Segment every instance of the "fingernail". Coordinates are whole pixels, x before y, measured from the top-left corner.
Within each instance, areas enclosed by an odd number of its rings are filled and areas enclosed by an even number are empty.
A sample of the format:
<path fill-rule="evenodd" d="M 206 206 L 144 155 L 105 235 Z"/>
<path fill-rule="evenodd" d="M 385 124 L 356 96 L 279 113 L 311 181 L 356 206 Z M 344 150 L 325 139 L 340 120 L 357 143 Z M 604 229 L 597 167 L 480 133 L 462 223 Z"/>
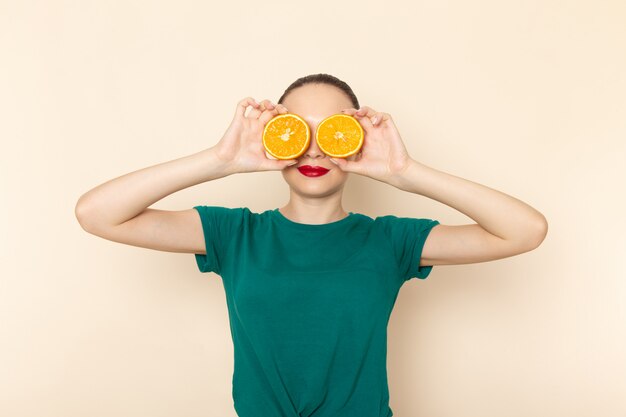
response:
<path fill-rule="evenodd" d="M 337 163 L 333 158 L 329 158 L 332 163 L 337 164 Z"/>
<path fill-rule="evenodd" d="M 373 117 L 372 120 L 372 124 L 375 124 L 377 120 L 377 117 Z"/>

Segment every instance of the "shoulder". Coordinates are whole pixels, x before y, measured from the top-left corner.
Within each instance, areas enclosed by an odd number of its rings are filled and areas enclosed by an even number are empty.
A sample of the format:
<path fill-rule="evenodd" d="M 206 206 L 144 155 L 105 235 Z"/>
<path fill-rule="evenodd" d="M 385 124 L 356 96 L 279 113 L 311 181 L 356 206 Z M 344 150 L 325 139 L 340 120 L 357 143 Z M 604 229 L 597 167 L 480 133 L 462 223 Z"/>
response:
<path fill-rule="evenodd" d="M 402 231 L 417 232 L 429 229 L 439 224 L 437 220 L 425 217 L 413 217 L 399 216 L 391 214 L 383 215 L 373 218 L 373 223 L 388 233 L 400 232 Z"/>
<path fill-rule="evenodd" d="M 239 216 L 257 214 L 253 212 L 247 207 L 230 207 L 211 205 L 197 205 L 192 207 L 202 214 L 206 214 L 218 216 Z"/>
<path fill-rule="evenodd" d="M 199 212 L 201 218 L 209 222 L 234 225 L 255 224 L 261 224 L 267 221 L 272 215 L 272 208 L 261 212 L 254 211 L 249 208 L 244 206 L 236 207 L 229 207 L 213 205 L 197 205 L 193 207 Z"/>
<path fill-rule="evenodd" d="M 409 217 L 390 214 L 371 216 L 359 213 L 355 213 L 360 219 L 360 223 L 364 224 L 380 236 L 390 241 L 395 244 L 403 244 L 407 241 L 418 239 L 426 237 L 432 228 L 440 224 L 438 220 L 425 217 Z"/>
<path fill-rule="evenodd" d="M 197 205 L 192 208 L 197 210 L 202 221 L 203 225 L 218 229 L 232 229 L 241 225 L 249 218 L 255 214 L 248 207 L 228 207 L 212 205 Z"/>

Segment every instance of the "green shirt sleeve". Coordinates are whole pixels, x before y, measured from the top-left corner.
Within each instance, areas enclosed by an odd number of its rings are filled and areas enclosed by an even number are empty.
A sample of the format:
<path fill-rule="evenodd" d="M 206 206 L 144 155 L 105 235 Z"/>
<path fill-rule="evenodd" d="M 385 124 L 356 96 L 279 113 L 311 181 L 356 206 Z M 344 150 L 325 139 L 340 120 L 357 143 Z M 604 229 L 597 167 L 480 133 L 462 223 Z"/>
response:
<path fill-rule="evenodd" d="M 399 217 L 391 215 L 385 215 L 377 218 L 381 223 L 394 253 L 402 282 L 413 278 L 426 279 L 434 266 L 421 266 L 419 265 L 424 245 L 428 235 L 434 226 L 441 223 L 436 220 L 425 218 L 421 218 Z"/>
<path fill-rule="evenodd" d="M 243 215 L 243 208 L 230 208 L 218 206 L 212 206 L 201 205 L 192 207 L 199 212 L 206 250 L 206 254 L 194 254 L 198 269 L 202 272 L 214 272 L 221 276 L 221 267 L 224 261 L 225 255 L 230 243 L 234 240 L 239 227 L 242 225 Z"/>

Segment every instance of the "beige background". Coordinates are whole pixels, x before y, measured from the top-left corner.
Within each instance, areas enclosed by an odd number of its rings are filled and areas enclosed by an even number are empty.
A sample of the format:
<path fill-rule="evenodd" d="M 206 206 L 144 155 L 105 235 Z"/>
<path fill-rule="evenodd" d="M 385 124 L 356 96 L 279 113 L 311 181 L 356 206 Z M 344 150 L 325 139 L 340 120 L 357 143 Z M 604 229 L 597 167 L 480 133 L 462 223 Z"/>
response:
<path fill-rule="evenodd" d="M 246 96 L 276 100 L 292 81 L 309 73 L 328 72 L 351 84 L 362 104 L 392 114 L 412 157 L 425 164 L 508 193 L 539 209 L 549 221 L 548 237 L 536 251 L 488 263 L 435 267 L 426 281 L 413 280 L 403 286 L 389 325 L 388 370 L 392 409 L 397 417 L 483 417 L 626 416 L 626 278 L 621 265 L 625 252 L 626 60 L 626 7 L 622 1 L 458 1 L 312 2 L 1 1 L 0 6 L 1 267 L 0 296 L 0 415 L 15 417 L 235 416 L 231 399 L 232 348 L 222 283 L 217 275 L 198 273 L 192 254 L 160 252 L 115 243 L 84 233 L 73 215 L 78 196 L 101 182 L 134 170 L 193 153 L 217 143 L 231 121 L 237 101 Z M 278 171 L 236 175 L 180 191 L 152 207 L 176 210 L 203 204 L 264 210 L 285 205 L 289 190 Z M 346 185 L 344 208 L 373 216 L 386 214 L 435 218 L 448 225 L 474 222 L 453 208 L 354 174 Z"/>

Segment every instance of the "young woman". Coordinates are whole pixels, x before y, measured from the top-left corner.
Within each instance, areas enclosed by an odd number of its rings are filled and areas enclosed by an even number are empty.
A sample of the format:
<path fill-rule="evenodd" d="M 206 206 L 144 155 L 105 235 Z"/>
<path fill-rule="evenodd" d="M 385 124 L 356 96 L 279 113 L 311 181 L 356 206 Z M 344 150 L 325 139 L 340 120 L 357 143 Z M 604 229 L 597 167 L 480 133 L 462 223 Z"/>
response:
<path fill-rule="evenodd" d="M 221 275 L 227 299 L 235 358 L 232 391 L 235 409 L 240 417 L 391 417 L 386 369 L 386 327 L 401 285 L 410 278 L 426 279 L 434 265 L 466 264 L 495 260 L 527 252 L 539 246 L 548 231 L 545 216 L 522 201 L 482 185 L 430 168 L 410 156 L 390 115 L 359 103 L 348 84 L 328 74 L 318 74 L 297 79 L 284 93 L 276 106 L 267 100 L 259 103 L 249 96 L 239 102 L 231 124 L 218 144 L 194 154 L 132 172 L 100 185 L 81 196 L 76 206 L 76 217 L 87 232 L 117 242 L 164 251 L 193 253 L 199 270 Z M 364 128 L 365 140 L 360 153 L 344 159 L 333 160 L 319 150 L 315 140 L 298 160 L 284 161 L 268 158 L 260 139 L 265 124 L 276 115 L 288 112 L 298 114 L 310 124 L 312 138 L 321 119 L 340 112 L 354 116 Z M 256 213 L 245 207 L 234 208 L 200 205 L 183 211 L 168 211 L 149 208 L 153 203 L 181 189 L 234 174 L 272 170 L 280 170 L 290 189 L 290 199 L 283 207 Z M 423 195 L 458 210 L 477 222 L 464 225 L 441 225 L 436 219 L 389 216 L 372 217 L 343 209 L 341 196 L 350 172 L 363 175 L 408 192 Z M 311 176 L 305 165 L 323 171 L 323 175 Z"/>

